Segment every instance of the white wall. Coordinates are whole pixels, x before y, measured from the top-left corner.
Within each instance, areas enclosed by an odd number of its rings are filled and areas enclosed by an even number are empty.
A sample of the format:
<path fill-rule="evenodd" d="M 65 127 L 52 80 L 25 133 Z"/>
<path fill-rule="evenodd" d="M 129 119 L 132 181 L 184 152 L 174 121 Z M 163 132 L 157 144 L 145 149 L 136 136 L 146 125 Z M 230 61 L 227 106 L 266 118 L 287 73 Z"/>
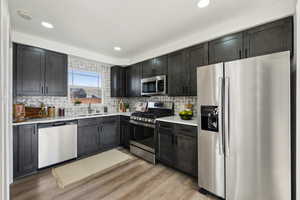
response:
<path fill-rule="evenodd" d="M 10 179 L 9 172 L 10 174 L 9 161 L 10 163 L 9 154 L 9 141 L 11 140 L 12 128 L 11 124 L 12 120 L 12 65 L 11 67 L 12 61 L 12 48 L 10 40 L 10 18 L 9 16 L 7 0 L 0 0 L 0 120 L 0 182 L 0 199 L 4 200 L 9 199 L 9 185 Z"/>
<path fill-rule="evenodd" d="M 12 40 L 15 42 L 29 45 L 47 49 L 68 54 L 71 55 L 80 57 L 92 60 L 104 63 L 116 65 L 128 65 L 130 60 L 126 59 L 122 59 L 108 56 L 104 55 L 84 49 L 54 41 L 31 35 L 19 32 L 14 31 L 12 35 Z"/>

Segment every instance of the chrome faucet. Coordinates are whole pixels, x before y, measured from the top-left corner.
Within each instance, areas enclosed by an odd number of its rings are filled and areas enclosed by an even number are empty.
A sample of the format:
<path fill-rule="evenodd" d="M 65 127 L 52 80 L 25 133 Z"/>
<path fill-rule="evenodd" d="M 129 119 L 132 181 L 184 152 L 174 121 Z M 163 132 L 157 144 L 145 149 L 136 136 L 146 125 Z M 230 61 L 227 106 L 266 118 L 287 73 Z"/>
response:
<path fill-rule="evenodd" d="M 91 103 L 89 103 L 88 110 L 88 114 L 90 114 L 94 111 L 93 110 L 91 106 Z"/>

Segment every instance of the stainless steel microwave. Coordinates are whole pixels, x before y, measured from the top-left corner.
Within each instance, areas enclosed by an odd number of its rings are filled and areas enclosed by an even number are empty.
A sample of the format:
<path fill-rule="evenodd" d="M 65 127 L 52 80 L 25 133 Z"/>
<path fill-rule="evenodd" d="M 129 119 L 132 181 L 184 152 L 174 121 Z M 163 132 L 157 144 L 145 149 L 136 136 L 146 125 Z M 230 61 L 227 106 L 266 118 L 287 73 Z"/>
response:
<path fill-rule="evenodd" d="M 142 79 L 141 82 L 141 95 L 144 96 L 162 95 L 165 95 L 167 91 L 167 84 L 166 75 L 161 75 L 163 76 L 158 76 L 147 78 Z"/>

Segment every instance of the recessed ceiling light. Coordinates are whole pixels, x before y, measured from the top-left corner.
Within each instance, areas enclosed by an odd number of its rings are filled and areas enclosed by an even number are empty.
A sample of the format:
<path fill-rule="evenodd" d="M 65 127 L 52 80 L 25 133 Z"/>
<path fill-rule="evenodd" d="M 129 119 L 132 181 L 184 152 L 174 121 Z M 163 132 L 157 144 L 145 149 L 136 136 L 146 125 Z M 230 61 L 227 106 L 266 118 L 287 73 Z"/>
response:
<path fill-rule="evenodd" d="M 117 51 L 121 51 L 122 50 L 121 47 L 116 46 L 115 48 L 114 46 L 114 50 Z"/>
<path fill-rule="evenodd" d="M 28 11 L 24 10 L 17 10 L 17 14 L 22 18 L 26 20 L 31 20 L 32 18 L 32 17 Z"/>
<path fill-rule="evenodd" d="M 44 22 L 41 23 L 43 27 L 44 26 L 46 28 L 51 29 L 55 27 L 51 24 L 52 23 L 46 22 L 42 21 Z"/>
<path fill-rule="evenodd" d="M 208 6 L 210 4 L 210 0 L 199 0 L 198 5 L 199 8 L 203 8 Z"/>

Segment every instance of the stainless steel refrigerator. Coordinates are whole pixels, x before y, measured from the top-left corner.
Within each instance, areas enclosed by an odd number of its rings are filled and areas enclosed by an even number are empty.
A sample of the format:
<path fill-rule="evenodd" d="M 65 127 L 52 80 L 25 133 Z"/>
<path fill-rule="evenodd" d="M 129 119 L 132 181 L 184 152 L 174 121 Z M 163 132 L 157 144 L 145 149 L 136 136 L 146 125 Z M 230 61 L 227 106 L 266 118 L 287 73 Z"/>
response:
<path fill-rule="evenodd" d="M 198 128 L 198 184 L 200 188 L 211 193 L 228 200 L 291 200 L 291 152 L 290 129 L 290 52 L 283 52 L 273 54 L 223 63 L 200 67 L 197 68 Z"/>

